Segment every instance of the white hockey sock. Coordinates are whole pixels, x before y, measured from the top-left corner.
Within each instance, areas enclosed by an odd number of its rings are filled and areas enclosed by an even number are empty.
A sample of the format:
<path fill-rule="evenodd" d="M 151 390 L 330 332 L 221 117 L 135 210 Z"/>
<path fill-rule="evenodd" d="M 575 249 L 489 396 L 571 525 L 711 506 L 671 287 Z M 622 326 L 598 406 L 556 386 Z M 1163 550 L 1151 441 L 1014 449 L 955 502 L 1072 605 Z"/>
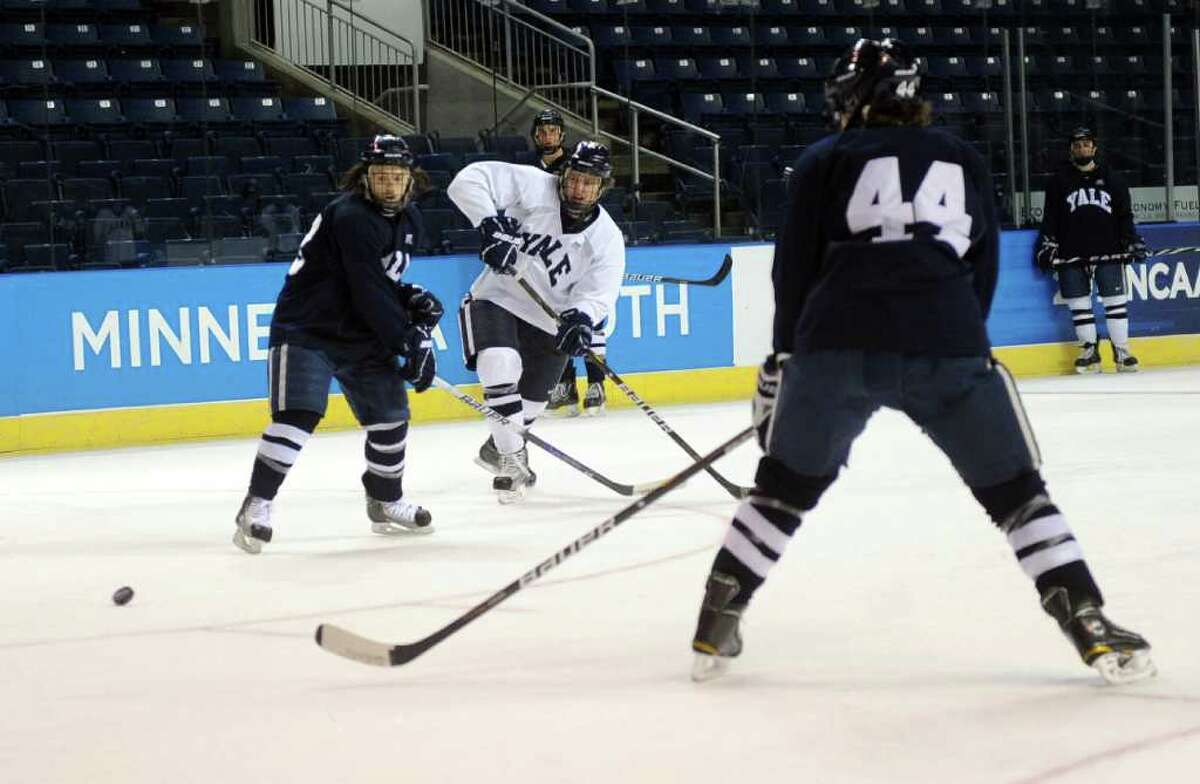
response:
<path fill-rule="evenodd" d="M 1097 335 L 1091 297 L 1086 295 L 1085 297 L 1071 298 L 1065 301 L 1070 310 L 1075 331 L 1080 343 L 1096 343 Z"/>
<path fill-rule="evenodd" d="M 1128 296 L 1124 294 L 1119 295 L 1102 297 L 1101 300 L 1105 309 L 1105 316 L 1109 337 L 1114 345 L 1128 351 L 1129 333 L 1127 311 Z"/>

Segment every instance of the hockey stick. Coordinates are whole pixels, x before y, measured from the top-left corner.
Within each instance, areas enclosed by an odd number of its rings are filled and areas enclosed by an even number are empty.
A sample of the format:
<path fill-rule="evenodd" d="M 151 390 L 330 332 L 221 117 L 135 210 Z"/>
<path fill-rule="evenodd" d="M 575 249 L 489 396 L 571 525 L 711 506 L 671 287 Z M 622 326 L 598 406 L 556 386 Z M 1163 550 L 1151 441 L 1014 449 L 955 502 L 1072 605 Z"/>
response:
<path fill-rule="evenodd" d="M 726 254 L 722 264 L 715 274 L 706 279 L 698 280 L 668 276 L 626 272 L 624 276 L 626 280 L 633 282 L 685 284 L 703 286 L 717 286 L 727 277 L 732 267 L 733 261 L 730 254 Z"/>
<path fill-rule="evenodd" d="M 1181 246 L 1149 250 L 1147 254 L 1140 259 L 1135 259 L 1134 255 L 1129 253 L 1121 253 L 1064 259 L 1056 259 L 1053 264 L 1054 267 L 1080 263 L 1087 264 L 1120 261 L 1140 261 L 1151 258 L 1187 254 L 1200 253 L 1200 247 L 1190 246 Z"/>
<path fill-rule="evenodd" d="M 583 464 L 561 450 L 530 432 L 526 431 L 523 436 L 531 443 L 553 456 L 561 460 L 590 478 L 623 496 L 640 495 L 662 485 L 664 482 L 652 482 L 633 485 L 617 483 Z M 447 392 L 486 417 L 504 425 L 512 425 L 510 421 L 498 412 L 464 392 L 440 377 L 435 376 L 433 382 L 435 386 Z"/>
<path fill-rule="evenodd" d="M 404 665 L 430 649 L 532 583 L 587 546 L 593 543 L 666 494 L 678 488 L 691 477 L 731 451 L 754 434 L 755 430 L 753 426 L 743 430 L 669 479 L 646 495 L 636 500 L 486 599 L 431 635 L 411 643 L 389 643 L 372 640 L 332 624 L 322 624 L 317 627 L 315 637 L 317 644 L 330 653 L 369 665 L 388 667 Z"/>
<path fill-rule="evenodd" d="M 700 455 L 661 418 L 658 413 L 633 391 L 624 381 L 601 357 L 589 350 L 586 355 L 588 359 L 600 367 L 606 376 L 636 405 L 691 457 L 695 460 L 700 460 Z M 532 299 L 536 303 L 552 318 L 558 323 L 560 317 L 553 309 L 529 283 L 524 277 L 518 276 L 516 280 Z M 744 498 L 751 489 L 734 484 L 712 468 L 704 469 L 728 492 L 735 498 Z"/>

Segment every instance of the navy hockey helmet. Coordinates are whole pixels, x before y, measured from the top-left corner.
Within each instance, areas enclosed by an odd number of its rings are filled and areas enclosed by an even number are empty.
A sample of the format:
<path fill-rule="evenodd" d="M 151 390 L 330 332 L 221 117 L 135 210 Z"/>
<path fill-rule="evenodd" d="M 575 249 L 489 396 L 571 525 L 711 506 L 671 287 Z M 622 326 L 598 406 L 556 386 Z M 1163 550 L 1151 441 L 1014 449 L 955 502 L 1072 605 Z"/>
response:
<path fill-rule="evenodd" d="M 1091 141 L 1096 144 L 1096 135 L 1091 129 L 1085 126 L 1078 126 L 1071 131 L 1069 142 L 1074 143 L 1078 141 Z"/>
<path fill-rule="evenodd" d="M 589 217 L 602 196 L 613 184 L 613 168 L 611 154 L 606 146 L 598 142 L 585 140 L 576 143 L 559 175 L 559 191 L 562 208 L 573 220 L 579 220 Z M 587 175 L 598 178 L 598 182 L 593 180 L 580 181 L 579 175 Z M 589 190 L 592 183 L 597 183 L 592 194 L 583 197 L 582 192 Z"/>
<path fill-rule="evenodd" d="M 382 134 L 374 137 L 361 156 L 361 162 L 366 168 L 363 174 L 364 194 L 379 206 L 385 214 L 392 214 L 406 207 L 414 189 L 414 178 L 412 170 L 415 165 L 415 158 L 404 139 L 398 136 Z M 392 167 L 400 167 L 404 172 L 390 171 Z"/>
<path fill-rule="evenodd" d="M 544 110 L 536 115 L 531 122 L 530 136 L 536 148 L 543 154 L 548 154 L 561 147 L 565 139 L 565 121 L 562 115 L 554 110 Z M 559 143 L 552 146 L 540 144 L 537 137 L 539 128 L 544 126 L 553 126 L 558 128 L 560 132 Z"/>
<path fill-rule="evenodd" d="M 894 39 L 887 38 L 882 40 L 860 39 L 842 56 L 837 60 L 825 84 L 826 114 L 836 127 L 850 127 L 860 122 L 862 108 L 880 99 L 918 100 L 920 96 L 921 78 L 925 71 L 924 59 L 912 55 L 905 45 Z"/>

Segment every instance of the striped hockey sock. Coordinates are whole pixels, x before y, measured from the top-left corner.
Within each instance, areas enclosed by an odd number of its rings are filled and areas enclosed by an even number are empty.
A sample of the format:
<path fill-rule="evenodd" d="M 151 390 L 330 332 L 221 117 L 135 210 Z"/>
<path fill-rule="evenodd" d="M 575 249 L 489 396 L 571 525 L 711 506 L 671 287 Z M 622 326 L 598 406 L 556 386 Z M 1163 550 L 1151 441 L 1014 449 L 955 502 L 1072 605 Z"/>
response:
<path fill-rule="evenodd" d="M 732 520 L 721 549 L 714 562 L 713 571 L 730 575 L 737 579 L 740 589 L 731 603 L 745 604 L 766 579 L 770 570 L 780 558 L 790 539 L 802 522 L 802 512 L 776 499 L 765 496 L 751 495 L 739 505 Z"/>
<path fill-rule="evenodd" d="M 316 414 L 311 417 L 296 417 L 294 423 L 279 421 L 272 422 L 262 434 L 252 473 L 249 491 L 254 496 L 269 500 L 274 499 L 289 470 L 295 463 L 301 450 L 309 439 L 317 423 Z"/>
<path fill-rule="evenodd" d="M 361 478 L 370 498 L 381 501 L 397 501 L 402 495 L 402 478 L 405 466 L 405 454 L 408 423 L 404 422 L 383 423 L 367 426 L 367 436 L 364 447 L 366 470 Z"/>
<path fill-rule="evenodd" d="M 1097 337 L 1095 318 L 1092 307 L 1092 301 L 1090 296 L 1067 299 L 1066 304 L 1070 310 L 1075 331 L 1080 343 L 1096 343 Z"/>

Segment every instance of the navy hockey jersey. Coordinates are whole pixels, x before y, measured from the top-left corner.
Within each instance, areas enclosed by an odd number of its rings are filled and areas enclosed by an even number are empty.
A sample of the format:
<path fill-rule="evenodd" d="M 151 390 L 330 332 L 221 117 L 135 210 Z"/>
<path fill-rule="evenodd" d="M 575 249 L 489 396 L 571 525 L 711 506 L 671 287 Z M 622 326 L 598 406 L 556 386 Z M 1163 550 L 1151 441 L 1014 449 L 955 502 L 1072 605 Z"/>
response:
<path fill-rule="evenodd" d="M 313 222 L 288 273 L 274 311 L 270 335 L 271 346 L 289 343 L 319 347 L 334 347 L 366 354 L 382 350 L 394 354 L 402 353 L 409 319 L 398 292 L 399 281 L 420 241 L 421 220 L 414 204 L 389 219 L 358 193 L 345 193 L 326 206 Z"/>
<path fill-rule="evenodd" d="M 774 349 L 778 352 L 856 349 L 940 356 L 986 355 L 991 351 L 985 325 L 996 283 L 999 234 L 991 177 L 981 156 L 961 140 L 933 128 L 890 127 L 855 129 L 833 135 L 809 147 L 796 162 L 789 183 L 789 205 L 785 224 L 777 240 L 773 269 L 775 293 Z"/>
<path fill-rule="evenodd" d="M 1100 163 L 1093 171 L 1084 172 L 1069 164 L 1056 173 L 1046 190 L 1041 236 L 1055 239 L 1059 243 L 1058 258 L 1088 257 L 1123 252 L 1136 238 L 1129 189 L 1106 165 Z"/>

